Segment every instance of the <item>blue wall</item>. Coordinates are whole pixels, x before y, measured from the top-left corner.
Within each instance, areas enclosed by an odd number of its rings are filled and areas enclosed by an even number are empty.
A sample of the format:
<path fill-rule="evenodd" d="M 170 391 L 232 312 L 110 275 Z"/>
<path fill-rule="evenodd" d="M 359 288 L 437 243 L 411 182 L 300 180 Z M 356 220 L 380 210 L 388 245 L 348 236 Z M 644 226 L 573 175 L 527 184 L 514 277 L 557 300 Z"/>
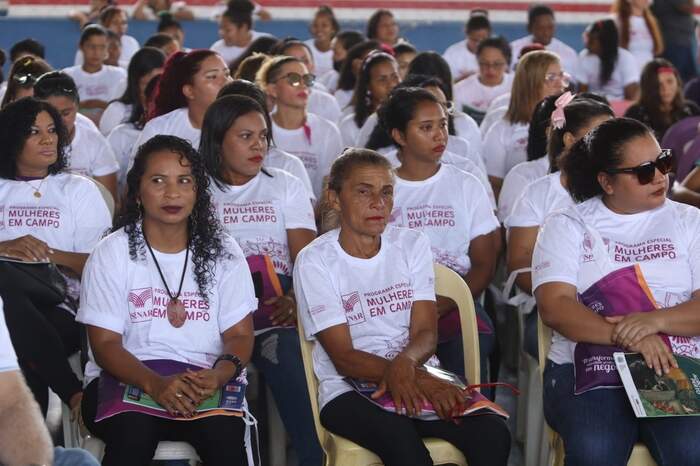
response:
<path fill-rule="evenodd" d="M 7 52 L 13 43 L 26 37 L 32 37 L 45 44 L 47 51 L 47 59 L 56 68 L 72 65 L 79 35 L 78 24 L 64 19 L 18 18 L 0 18 L 0 47 Z M 401 23 L 401 34 L 421 50 L 435 50 L 441 52 L 449 45 L 463 38 L 463 22 L 449 22 Z M 218 38 L 216 24 L 211 21 L 202 20 L 183 23 L 186 35 L 185 46 L 192 48 L 207 48 Z M 278 37 L 293 36 L 304 39 L 308 37 L 308 22 L 299 20 L 256 22 L 256 30 L 272 33 Z M 581 35 L 585 25 L 571 24 L 563 24 L 558 26 L 557 36 L 577 50 L 582 48 Z M 140 21 L 131 21 L 129 25 L 129 33 L 142 43 L 155 32 L 156 22 Z M 513 40 L 526 34 L 524 24 L 496 23 L 494 27 L 495 32 Z M 342 28 L 350 28 L 364 30 L 364 24 L 357 22 L 342 23 Z M 7 75 L 7 64 L 5 70 Z"/>

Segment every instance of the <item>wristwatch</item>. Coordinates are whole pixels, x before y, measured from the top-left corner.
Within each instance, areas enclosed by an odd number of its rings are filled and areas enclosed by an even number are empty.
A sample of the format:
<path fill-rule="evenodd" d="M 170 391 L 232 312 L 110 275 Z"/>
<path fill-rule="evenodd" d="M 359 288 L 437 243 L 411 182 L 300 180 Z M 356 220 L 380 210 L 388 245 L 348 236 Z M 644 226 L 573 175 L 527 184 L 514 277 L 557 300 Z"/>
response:
<path fill-rule="evenodd" d="M 236 366 L 236 370 L 233 377 L 234 379 L 238 377 L 242 370 L 242 363 L 240 359 L 236 355 L 228 354 L 221 354 L 215 361 L 212 366 L 212 368 L 215 368 L 216 364 L 221 361 L 227 361 L 231 362 Z"/>

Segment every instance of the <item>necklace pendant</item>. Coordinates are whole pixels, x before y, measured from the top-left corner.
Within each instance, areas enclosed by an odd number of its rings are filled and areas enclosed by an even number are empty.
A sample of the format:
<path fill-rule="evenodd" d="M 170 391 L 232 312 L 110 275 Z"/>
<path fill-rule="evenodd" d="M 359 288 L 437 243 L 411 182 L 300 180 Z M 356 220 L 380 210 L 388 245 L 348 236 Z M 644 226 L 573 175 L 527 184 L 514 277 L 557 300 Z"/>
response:
<path fill-rule="evenodd" d="M 42 196 L 42 195 L 39 191 L 35 191 L 33 195 L 36 198 L 41 198 Z"/>
<path fill-rule="evenodd" d="M 171 299 L 167 305 L 166 310 L 169 323 L 175 328 L 179 328 L 183 326 L 187 320 L 187 316 L 184 304 L 178 299 L 174 298 L 175 299 Z"/>

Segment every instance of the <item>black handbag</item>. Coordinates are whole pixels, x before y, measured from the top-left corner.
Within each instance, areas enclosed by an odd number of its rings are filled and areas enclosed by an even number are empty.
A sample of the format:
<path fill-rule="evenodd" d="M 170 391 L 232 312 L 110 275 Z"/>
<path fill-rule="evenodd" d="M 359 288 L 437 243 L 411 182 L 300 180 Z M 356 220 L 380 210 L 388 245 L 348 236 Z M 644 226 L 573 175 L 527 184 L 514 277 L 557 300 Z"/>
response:
<path fill-rule="evenodd" d="M 66 280 L 55 264 L 51 263 L 28 263 L 15 260 L 10 258 L 0 257 L 0 280 L 12 287 L 13 291 L 26 295 L 34 304 L 42 306 L 56 306 L 66 302 L 68 297 Z"/>

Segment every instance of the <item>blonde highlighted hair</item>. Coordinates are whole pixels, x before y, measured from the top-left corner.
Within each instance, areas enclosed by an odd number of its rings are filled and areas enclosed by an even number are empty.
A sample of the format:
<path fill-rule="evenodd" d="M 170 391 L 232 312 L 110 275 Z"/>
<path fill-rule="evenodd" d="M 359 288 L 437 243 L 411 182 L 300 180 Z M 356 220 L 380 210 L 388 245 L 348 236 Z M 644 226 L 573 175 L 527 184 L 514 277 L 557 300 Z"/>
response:
<path fill-rule="evenodd" d="M 549 66 L 560 62 L 559 57 L 554 53 L 547 51 L 533 51 L 525 54 L 518 63 L 513 81 L 509 106 L 504 118 L 511 124 L 524 123 L 529 123 L 535 107 L 542 98 L 542 91 L 545 81 L 545 76 Z"/>
<path fill-rule="evenodd" d="M 630 26 L 631 8 L 629 0 L 615 0 L 611 8 L 611 12 L 615 15 L 620 37 L 620 42 L 619 46 L 628 50 L 630 41 Z M 663 53 L 665 46 L 661 32 L 656 18 L 649 7 L 643 10 L 642 16 L 649 31 L 652 37 L 654 46 L 653 55 L 658 56 Z"/>
<path fill-rule="evenodd" d="M 280 55 L 265 60 L 257 72 L 255 78 L 256 83 L 260 88 L 264 90 L 268 84 L 275 82 L 275 80 L 279 78 L 280 72 L 283 66 L 288 63 L 301 63 L 301 61 L 295 57 Z"/>

